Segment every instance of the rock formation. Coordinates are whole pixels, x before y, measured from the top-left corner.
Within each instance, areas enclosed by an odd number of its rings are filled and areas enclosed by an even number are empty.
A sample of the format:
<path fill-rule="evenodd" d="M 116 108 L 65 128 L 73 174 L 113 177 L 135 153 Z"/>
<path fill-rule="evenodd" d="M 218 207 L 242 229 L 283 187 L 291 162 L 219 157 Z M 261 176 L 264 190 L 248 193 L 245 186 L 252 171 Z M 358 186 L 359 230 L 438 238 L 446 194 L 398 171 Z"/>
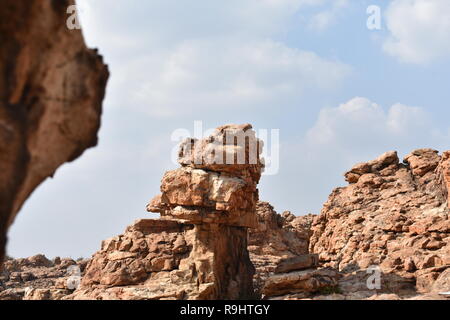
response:
<path fill-rule="evenodd" d="M 258 202 L 256 208 L 258 223 L 256 228 L 249 229 L 249 244 L 248 249 L 250 253 L 250 257 L 256 269 L 256 273 L 254 279 L 255 288 L 260 291 L 267 277 L 274 272 L 282 260 L 286 260 L 308 254 L 309 240 L 311 235 L 310 228 L 314 215 L 309 215 L 296 217 L 291 212 L 285 212 L 281 215 L 276 213 L 271 205 L 266 202 Z"/>
<path fill-rule="evenodd" d="M 189 257 L 194 241 L 193 225 L 183 225 L 176 221 L 144 219 L 137 221 L 126 229 L 125 234 L 103 241 L 101 253 L 97 253 L 94 257 L 99 264 L 99 255 L 102 255 L 103 263 L 109 260 L 117 262 L 105 268 L 88 267 L 89 272 L 82 282 L 82 287 L 75 293 L 67 285 L 70 278 L 70 268 L 79 264 L 81 275 L 85 276 L 85 267 L 90 260 L 73 261 L 72 259 L 57 259 L 53 262 L 40 255 L 26 259 L 9 259 L 5 264 L 6 270 L 0 280 L 0 300 L 5 299 L 50 300 L 71 299 L 160 299 L 183 298 L 184 292 L 175 290 L 171 278 L 165 277 L 163 287 L 172 287 L 172 290 L 160 290 L 160 284 L 146 280 L 149 272 L 160 273 L 159 278 L 167 272 L 176 270 L 180 266 L 180 261 Z M 268 202 L 258 202 L 256 206 L 257 227 L 249 229 L 248 246 L 251 261 L 256 268 L 254 277 L 255 297 L 261 296 L 266 279 L 273 274 L 280 274 L 294 270 L 310 269 L 317 265 L 317 256 L 307 254 L 312 220 L 314 215 L 296 217 L 288 211 L 278 215 Z M 311 284 L 312 279 L 323 278 L 329 271 L 322 272 L 314 271 L 305 275 L 311 278 L 303 283 L 311 290 L 326 287 L 330 284 L 321 280 L 318 285 Z M 268 286 L 264 294 L 278 294 L 278 289 Z M 148 262 L 151 257 L 155 258 Z"/>
<path fill-rule="evenodd" d="M 74 4 L 74 0 L 45 1 L 37 0 L 1 0 L 0 5 L 0 36 L 1 40 L 0 53 L 0 265 L 3 260 L 7 229 L 24 202 L 37 186 L 47 178 L 53 175 L 59 166 L 80 156 L 85 149 L 96 145 L 105 88 L 108 77 L 108 70 L 95 50 L 87 49 L 80 30 L 69 30 L 66 25 L 68 6 Z"/>
<path fill-rule="evenodd" d="M 215 140 L 221 141 L 219 150 L 235 156 L 239 149 L 249 153 L 250 149 L 222 143 L 227 132 L 245 131 L 259 145 L 250 126 L 221 126 L 211 137 L 201 140 L 187 140 L 182 145 L 180 155 L 181 168 L 166 173 L 162 180 L 161 193 L 150 202 L 147 210 L 161 213 L 161 219 L 142 219 L 129 226 L 122 235 L 103 241 L 101 250 L 88 262 L 62 259 L 52 262 L 40 256 L 24 259 L 8 260 L 5 273 L 0 278 L 0 299 L 229 299 L 242 298 L 340 300 L 351 299 L 388 300 L 447 299 L 438 292 L 450 291 L 450 228 L 449 219 L 450 151 L 439 155 L 437 151 L 426 149 L 413 151 L 401 164 L 396 152 L 389 152 L 372 161 L 354 166 L 345 176 L 350 185 L 333 190 L 320 215 L 295 216 L 288 211 L 278 215 L 268 202 L 258 202 L 256 187 L 263 165 L 259 158 L 254 164 L 222 166 L 216 163 L 208 165 L 204 160 L 217 155 L 209 149 Z M 80 287 L 74 291 L 68 287 L 68 276 L 63 267 L 78 264 L 83 275 Z M 375 270 L 379 275 L 379 283 L 369 281 Z"/>
<path fill-rule="evenodd" d="M 383 277 L 394 292 L 405 291 L 426 293 L 450 290 L 449 268 L 450 264 L 450 226 L 449 211 L 450 154 L 449 150 L 440 156 L 437 151 L 429 149 L 422 149 L 411 152 L 401 164 L 396 152 L 389 152 L 372 161 L 354 166 L 345 176 L 350 185 L 333 191 L 319 216 L 313 221 L 310 251 L 319 254 L 322 265 L 332 267 L 356 279 L 358 270 L 364 270 L 372 266 L 379 267 Z M 366 282 L 358 280 L 359 285 L 353 291 L 360 291 Z"/>
<path fill-rule="evenodd" d="M 58 257 L 52 260 L 47 259 L 44 255 L 37 255 L 32 257 L 23 259 L 15 259 L 7 258 L 4 264 L 4 269 L 0 276 L 0 300 L 59 300 L 70 294 L 78 283 L 88 261 L 82 259 L 75 261 L 68 258 L 62 259 Z"/>
<path fill-rule="evenodd" d="M 103 242 L 101 251 L 95 254 L 88 266 L 80 288 L 74 294 L 75 298 L 122 299 L 232 299 L 251 298 L 254 294 L 252 281 L 254 270 L 247 248 L 248 228 L 255 227 L 257 222 L 255 210 L 258 197 L 257 185 L 263 165 L 259 157 L 262 145 L 249 125 L 229 125 L 218 128 L 210 137 L 201 140 L 187 139 L 180 147 L 179 161 L 181 168 L 166 173 L 162 179 L 161 194 L 155 197 L 147 207 L 148 211 L 161 213 L 161 220 L 144 219 L 138 221 L 126 230 L 124 234 Z"/>
<path fill-rule="evenodd" d="M 249 230 L 249 249 L 251 259 L 256 268 L 254 280 L 256 292 L 265 299 L 299 299 L 309 297 L 320 292 L 331 291 L 338 285 L 338 271 L 327 268 L 319 268 L 318 254 L 309 254 L 309 240 L 311 236 L 311 226 L 315 215 L 295 216 L 289 212 L 285 212 L 281 215 L 276 213 L 271 205 L 265 201 L 257 203 L 258 227 Z"/>

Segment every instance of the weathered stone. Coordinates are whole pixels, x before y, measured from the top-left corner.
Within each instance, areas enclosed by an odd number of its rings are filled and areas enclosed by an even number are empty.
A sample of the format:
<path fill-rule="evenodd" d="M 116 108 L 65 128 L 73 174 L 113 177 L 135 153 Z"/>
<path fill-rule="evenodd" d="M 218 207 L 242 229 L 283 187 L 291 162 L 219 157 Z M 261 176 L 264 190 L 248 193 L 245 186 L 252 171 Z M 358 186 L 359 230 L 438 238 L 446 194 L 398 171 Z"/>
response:
<path fill-rule="evenodd" d="M 74 288 L 69 285 L 70 279 L 75 286 L 81 278 L 88 260 L 81 260 L 75 261 L 71 259 L 61 259 L 60 263 L 56 264 L 47 259 L 44 255 L 37 255 L 29 258 L 13 259 L 7 258 L 4 263 L 4 269 L 0 276 L 0 283 L 6 286 L 3 290 L 0 285 L 0 300 L 59 300 L 70 294 Z"/>
<path fill-rule="evenodd" d="M 440 161 L 438 172 L 441 183 L 444 190 L 444 193 L 446 197 L 448 206 L 450 207 L 450 151 L 445 151 L 447 152 L 444 152 L 441 158 L 441 163 Z"/>
<path fill-rule="evenodd" d="M 179 162 L 182 166 L 186 166 L 198 169 L 204 169 L 208 171 L 229 173 L 233 176 L 237 176 L 241 177 L 248 182 L 258 183 L 260 178 L 264 160 L 259 157 L 262 151 L 263 142 L 257 138 L 250 124 L 236 125 L 231 124 L 219 127 L 214 131 L 210 137 L 200 140 L 190 138 L 185 140 L 180 146 L 179 157 Z"/>
<path fill-rule="evenodd" d="M 251 262 L 247 248 L 247 228 L 256 226 L 256 204 L 258 200 L 257 184 L 263 167 L 257 150 L 255 163 L 221 164 L 208 162 L 207 154 L 214 141 L 224 142 L 224 138 L 228 133 L 237 134 L 241 129 L 259 149 L 258 141 L 250 125 L 227 125 L 217 129 L 212 136 L 196 142 L 195 152 L 188 155 L 185 141 L 180 152 L 180 162 L 184 167 L 165 173 L 161 183 L 161 194 L 152 199 L 148 205 L 146 210 L 161 213 L 161 220 L 142 219 L 126 229 L 124 234 L 103 242 L 101 251 L 95 254 L 88 266 L 80 288 L 72 295 L 66 298 L 115 299 L 238 299 L 254 297 L 253 282 L 254 267 Z M 237 157 L 241 147 L 244 152 L 244 161 L 251 158 L 251 145 L 241 146 L 226 142 L 225 152 L 234 152 Z M 117 286 L 127 289 L 127 294 L 119 293 Z M 197 163 L 195 158 L 199 155 L 206 158 Z"/>
<path fill-rule="evenodd" d="M 254 285 L 257 292 L 260 292 L 266 278 L 274 272 L 281 259 L 285 259 L 300 256 L 308 253 L 308 249 L 310 233 L 310 227 L 313 219 L 313 215 L 309 215 L 296 217 L 291 214 L 285 214 L 281 215 L 277 214 L 272 206 L 266 202 L 258 202 L 256 208 L 258 220 L 257 227 L 249 230 L 249 246 L 250 258 L 256 269 L 256 273 L 254 279 Z"/>
<path fill-rule="evenodd" d="M 411 168 L 412 173 L 417 176 L 422 176 L 429 172 L 433 170 L 439 165 L 440 157 L 437 150 L 429 149 L 420 149 L 414 151 L 408 155 L 404 158 L 404 162 L 409 164 Z"/>
<path fill-rule="evenodd" d="M 273 273 L 284 273 L 292 271 L 307 269 L 317 267 L 318 265 L 318 255 L 310 254 L 305 254 L 307 255 L 302 255 L 294 257 L 281 260 L 275 269 Z"/>
<path fill-rule="evenodd" d="M 69 30 L 66 25 L 68 6 L 74 4 L 74 0 L 47 1 L 33 0 L 1 0 L 0 8 L 0 169 L 0 265 L 3 258 L 7 231 L 24 202 L 38 185 L 48 177 L 53 176 L 57 168 L 66 162 L 75 160 L 88 148 L 96 145 L 105 88 L 108 77 L 108 71 L 97 51 L 87 49 L 80 29 Z"/>
<path fill-rule="evenodd" d="M 322 269 L 317 270 L 306 270 L 274 275 L 268 278 L 262 290 L 263 295 L 266 297 L 280 296 L 285 294 L 300 293 L 304 292 L 311 293 L 318 292 L 322 289 L 336 286 L 338 283 L 338 274 L 335 270 Z"/>
<path fill-rule="evenodd" d="M 446 299 L 440 292 L 449 291 L 450 243 L 450 225 L 448 199 L 450 152 L 441 156 L 429 148 L 413 151 L 401 165 L 395 152 L 386 153 L 377 159 L 353 167 L 351 174 L 358 178 L 347 187 L 334 189 L 320 215 L 295 216 L 289 212 L 278 215 L 270 204 L 257 201 L 256 181 L 249 180 L 251 167 L 226 170 L 226 179 L 220 179 L 224 172 L 211 170 L 208 164 L 198 168 L 187 160 L 183 168 L 171 172 L 163 180 L 162 194 L 151 201 L 146 209 L 161 213 L 161 219 L 142 219 L 127 227 L 125 233 L 102 242 L 102 249 L 94 255 L 87 266 L 69 259 L 57 259 L 53 262 L 40 255 L 27 259 L 8 260 L 5 264 L 6 272 L 0 280 L 0 299 L 222 299 L 252 298 L 262 294 L 265 299 L 361 300 Z M 84 276 L 80 287 L 73 293 L 67 286 L 67 275 L 60 271 L 74 265 L 79 266 Z M 31 290 L 24 289 L 26 285 L 40 283 L 44 277 L 51 279 L 44 287 L 35 285 Z M 246 234 L 252 218 L 256 227 Z M 219 182 L 218 188 L 210 183 L 212 179 Z M 239 179 L 239 183 L 229 182 L 228 178 Z M 199 141 L 200 145 L 207 146 L 206 142 Z"/>
<path fill-rule="evenodd" d="M 396 152 L 387 153 L 375 160 L 353 167 L 347 177 L 359 176 L 352 179 L 350 186 L 335 189 L 325 204 L 320 215 L 315 218 L 312 228 L 313 233 L 310 242 L 310 251 L 319 255 L 321 262 L 324 266 L 333 267 L 345 273 L 378 265 L 384 277 L 395 276 L 400 280 L 393 283 L 409 282 L 409 279 L 416 280 L 419 292 L 429 292 L 449 259 L 450 238 L 449 234 L 450 212 L 448 204 L 448 189 L 450 161 L 450 153 L 446 152 L 441 156 L 433 149 L 419 149 L 405 157 L 405 164 L 399 164 Z"/>

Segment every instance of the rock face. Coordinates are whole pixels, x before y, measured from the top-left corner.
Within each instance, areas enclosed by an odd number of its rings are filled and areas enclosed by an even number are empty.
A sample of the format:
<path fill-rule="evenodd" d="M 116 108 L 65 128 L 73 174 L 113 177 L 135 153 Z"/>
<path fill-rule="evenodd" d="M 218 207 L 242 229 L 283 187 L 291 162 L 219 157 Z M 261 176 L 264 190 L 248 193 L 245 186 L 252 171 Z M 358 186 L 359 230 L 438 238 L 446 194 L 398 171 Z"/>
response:
<path fill-rule="evenodd" d="M 103 242 L 101 251 L 95 254 L 88 266 L 80 288 L 74 293 L 73 298 L 120 299 L 235 299 L 250 298 L 254 296 L 252 280 L 254 271 L 247 248 L 248 228 L 256 226 L 257 218 L 255 210 L 258 197 L 257 185 L 263 165 L 259 157 L 262 145 L 249 125 L 228 125 L 219 128 L 208 138 L 201 140 L 188 139 L 181 145 L 179 161 L 182 167 L 166 173 L 162 180 L 161 193 L 150 202 L 147 209 L 161 214 L 161 220 L 144 219 L 138 221 L 122 235 Z M 223 164 L 219 158 L 223 156 L 234 160 Z"/>
<path fill-rule="evenodd" d="M 315 216 L 311 214 L 297 217 L 287 211 L 280 215 L 275 212 L 273 207 L 267 202 L 257 203 L 258 227 L 249 230 L 249 248 L 251 260 L 257 269 L 253 280 L 257 294 L 265 299 L 301 299 L 309 297 L 323 291 L 332 290 L 338 285 L 338 271 L 330 269 L 319 269 L 319 259 L 317 254 L 309 254 L 309 241 L 311 234 L 311 226 Z"/>
<path fill-rule="evenodd" d="M 59 166 L 80 156 L 85 149 L 96 145 L 105 88 L 108 77 L 108 70 L 95 50 L 87 49 L 80 30 L 69 30 L 66 25 L 68 6 L 73 4 L 74 0 L 47 1 L 33 0 L 1 0 L 0 5 L 0 37 L 2 41 L 0 48 L 0 264 L 3 259 L 7 229 L 24 202 L 36 187 L 48 177 L 52 176 Z"/>
<path fill-rule="evenodd" d="M 319 254 L 322 265 L 333 267 L 344 273 L 350 273 L 360 269 L 364 270 L 371 266 L 378 266 L 383 277 L 397 277 L 396 283 L 409 284 L 409 288 L 422 292 L 448 291 L 448 269 L 450 265 L 450 225 L 448 196 L 449 192 L 450 152 L 445 152 L 441 157 L 436 150 L 426 149 L 419 149 L 405 157 L 404 162 L 400 163 L 396 152 L 388 152 L 375 160 L 354 166 L 345 176 L 350 186 L 335 189 L 325 204 L 321 213 L 314 221 L 312 228 L 313 232 L 310 243 L 310 252 Z"/>
<path fill-rule="evenodd" d="M 282 260 L 294 259 L 300 256 L 308 254 L 309 240 L 311 233 L 310 228 L 314 215 L 309 215 L 296 217 L 289 212 L 285 212 L 281 215 L 276 213 L 271 205 L 266 202 L 258 202 L 256 208 L 258 223 L 256 227 L 249 230 L 249 237 L 248 248 L 250 253 L 250 257 L 256 269 L 256 273 L 254 279 L 255 288 L 260 291 L 267 277 L 275 272 L 276 268 L 280 264 Z"/>

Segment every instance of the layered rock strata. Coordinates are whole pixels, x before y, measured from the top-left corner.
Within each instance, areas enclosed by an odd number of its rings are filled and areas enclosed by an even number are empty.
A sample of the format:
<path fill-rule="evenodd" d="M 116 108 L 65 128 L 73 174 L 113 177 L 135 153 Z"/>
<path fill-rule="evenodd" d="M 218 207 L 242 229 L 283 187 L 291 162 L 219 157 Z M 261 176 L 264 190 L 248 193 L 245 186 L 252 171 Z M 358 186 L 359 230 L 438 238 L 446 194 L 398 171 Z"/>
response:
<path fill-rule="evenodd" d="M 255 287 L 257 292 L 261 292 L 262 287 L 266 279 L 276 271 L 278 265 L 283 261 L 287 261 L 308 255 L 309 239 L 311 235 L 310 228 L 314 215 L 298 216 L 298 217 L 287 211 L 281 214 L 276 213 L 273 207 L 267 202 L 258 202 L 256 207 L 257 219 L 257 226 L 249 230 L 249 236 L 248 249 L 250 253 L 250 257 L 256 269 L 254 280 Z"/>
<path fill-rule="evenodd" d="M 256 226 L 257 220 L 255 209 L 258 198 L 257 186 L 263 166 L 260 156 L 262 145 L 249 125 L 229 125 L 218 128 L 211 136 L 201 140 L 188 139 L 181 144 L 179 159 L 181 168 L 165 173 L 161 185 L 161 194 L 152 199 L 147 207 L 148 211 L 161 213 L 161 220 L 146 219 L 138 221 L 126 230 L 124 234 L 104 242 L 101 251 L 95 254 L 88 266 L 80 288 L 74 293 L 73 298 L 130 299 L 235 299 L 250 298 L 254 296 L 252 280 L 254 271 L 247 248 L 248 228 Z"/>

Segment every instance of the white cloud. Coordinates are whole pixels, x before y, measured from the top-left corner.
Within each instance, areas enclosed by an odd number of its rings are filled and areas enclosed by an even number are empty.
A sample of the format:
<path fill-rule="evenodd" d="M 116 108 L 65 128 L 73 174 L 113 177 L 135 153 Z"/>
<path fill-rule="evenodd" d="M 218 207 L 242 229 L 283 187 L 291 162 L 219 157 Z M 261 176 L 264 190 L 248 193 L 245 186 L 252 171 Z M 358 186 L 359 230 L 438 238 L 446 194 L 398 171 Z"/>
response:
<path fill-rule="evenodd" d="M 204 0 L 190 1 L 168 0 L 154 0 L 144 2 L 140 0 L 121 0 L 117 1 L 103 0 L 77 0 L 82 24 L 86 34 L 87 42 L 93 45 L 106 44 L 114 44 L 120 48 L 120 41 L 115 40 L 119 39 L 125 41 L 125 46 L 137 41 L 142 44 L 157 43 L 160 47 L 178 43 L 186 39 L 218 37 L 232 35 L 242 37 L 269 37 L 284 30 L 290 17 L 294 16 L 297 11 L 304 8 L 321 6 L 326 2 L 335 0 L 238 0 L 216 1 Z M 349 0 L 338 0 L 340 2 Z"/>
<path fill-rule="evenodd" d="M 393 105 L 386 111 L 379 105 L 366 98 L 361 97 L 357 97 L 337 107 L 326 109 L 322 109 L 316 124 L 307 132 L 307 143 L 313 146 L 319 147 L 324 146 L 340 149 L 345 151 L 352 150 L 364 151 L 369 149 L 372 150 L 377 147 L 401 146 L 405 146 L 422 142 L 425 134 L 430 133 L 433 128 L 428 114 L 421 108 L 408 106 L 398 103 Z"/>
<path fill-rule="evenodd" d="M 144 60 L 140 64 L 126 70 L 131 76 L 125 77 L 133 83 L 135 89 L 132 93 L 131 104 L 140 106 L 154 116 L 168 116 L 188 113 L 193 110 L 202 111 L 224 108 L 259 108 L 270 107 L 286 99 L 294 102 L 310 89 L 331 89 L 345 77 L 349 70 L 346 65 L 324 59 L 311 52 L 290 48 L 281 43 L 268 40 L 249 42 L 237 42 L 233 40 L 209 41 L 193 40 L 184 42 L 157 62 L 152 59 Z M 154 70 L 146 73 L 146 79 L 133 80 L 132 74 L 139 75 L 140 70 Z M 160 66 L 154 69 L 152 65 Z"/>
<path fill-rule="evenodd" d="M 343 11 L 343 10 L 347 8 L 349 4 L 349 0 L 333 0 L 331 1 L 327 0 L 322 2 L 325 4 L 326 3 L 328 8 L 317 13 L 312 16 L 309 21 L 308 26 L 311 29 L 317 31 L 323 31 L 328 28 L 335 23 Z"/>
<path fill-rule="evenodd" d="M 127 16 L 134 16 L 136 21 L 140 21 L 136 8 L 141 2 L 132 1 L 125 6 L 123 2 L 98 1 L 92 2 L 83 0 L 78 2 L 85 5 L 81 18 L 89 44 L 100 47 L 111 67 L 112 73 L 108 90 L 108 100 L 114 105 L 138 108 L 155 117 L 163 117 L 228 108 L 268 108 L 299 105 L 304 94 L 316 90 L 332 90 L 338 86 L 350 71 L 349 67 L 337 61 L 320 57 L 314 53 L 290 47 L 281 42 L 273 40 L 273 36 L 282 32 L 288 26 L 290 17 L 295 16 L 296 11 L 306 6 L 322 5 L 324 0 L 251 0 L 242 2 L 235 0 L 217 3 L 209 1 L 189 2 L 171 1 L 153 1 L 143 5 L 144 20 L 138 24 L 127 20 Z M 132 15 L 125 14 L 130 10 L 134 10 Z"/>
<path fill-rule="evenodd" d="M 429 63 L 437 59 L 450 56 L 450 43 L 449 39 L 450 31 L 450 1 L 446 0 L 394 0 L 389 6 L 386 12 L 387 26 L 391 36 L 384 42 L 383 49 L 389 54 L 404 62 L 422 64 Z"/>

